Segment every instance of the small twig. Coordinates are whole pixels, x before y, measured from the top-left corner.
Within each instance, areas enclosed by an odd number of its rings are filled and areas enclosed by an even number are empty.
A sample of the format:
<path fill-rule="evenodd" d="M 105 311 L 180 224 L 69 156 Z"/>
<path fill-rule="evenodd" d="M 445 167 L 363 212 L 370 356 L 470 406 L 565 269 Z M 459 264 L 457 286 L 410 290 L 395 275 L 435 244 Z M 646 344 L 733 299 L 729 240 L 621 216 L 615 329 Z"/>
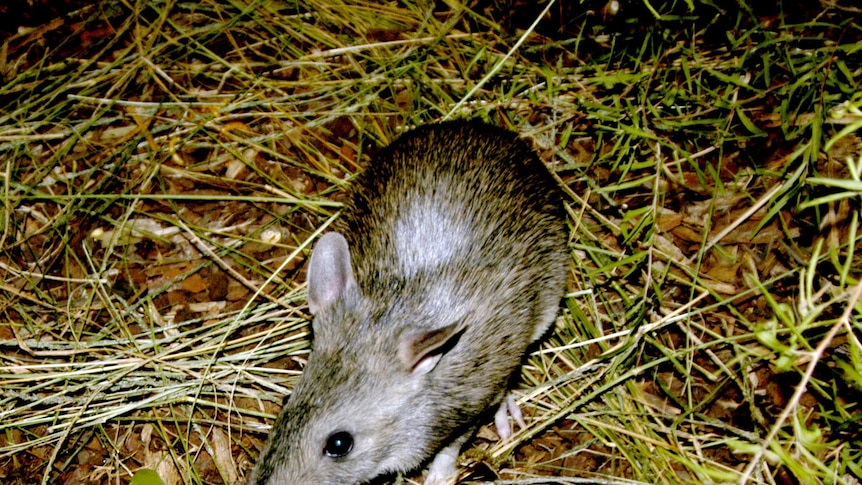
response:
<path fill-rule="evenodd" d="M 760 447 L 744 470 L 737 483 L 743 485 L 748 483 L 755 468 L 760 462 L 773 439 L 777 436 L 784 424 L 793 412 L 798 408 L 801 397 L 807 391 L 809 383 L 819 362 L 826 350 L 840 331 L 849 328 L 849 323 L 856 304 L 862 295 L 862 283 L 858 283 L 853 292 L 842 315 L 811 354 L 811 359 L 804 373 L 791 398 L 765 438 L 760 441 Z"/>
<path fill-rule="evenodd" d="M 776 185 L 765 194 L 753 205 L 734 221 L 722 230 L 705 245 L 701 251 L 703 255 L 716 244 L 742 224 L 765 205 L 771 201 L 774 195 L 784 189 L 784 185 Z"/>
<path fill-rule="evenodd" d="M 551 0 L 547 4 L 542 12 L 538 15 L 530 26 L 512 47 L 492 68 L 470 91 L 459 100 L 456 104 L 443 118 L 444 121 L 450 118 L 482 88 L 486 82 L 492 78 L 503 66 L 506 62 L 520 47 L 526 39 L 535 29 L 541 20 L 546 16 L 550 9 L 555 4 L 555 0 Z"/>
<path fill-rule="evenodd" d="M 262 292 L 259 287 L 237 271 L 214 251 L 181 220 L 176 218 L 175 223 L 182 228 L 186 235 L 195 247 L 208 256 L 221 268 L 233 276 L 233 277 L 256 295 L 261 295 L 276 304 L 278 300 L 267 294 Z"/>

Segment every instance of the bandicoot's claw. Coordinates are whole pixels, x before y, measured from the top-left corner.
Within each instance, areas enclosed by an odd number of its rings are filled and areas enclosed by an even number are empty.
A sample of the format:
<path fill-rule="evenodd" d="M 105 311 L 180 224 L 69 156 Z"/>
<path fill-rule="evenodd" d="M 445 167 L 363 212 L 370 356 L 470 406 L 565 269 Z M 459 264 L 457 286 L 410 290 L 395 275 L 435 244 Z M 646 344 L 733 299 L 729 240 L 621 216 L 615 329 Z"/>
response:
<path fill-rule="evenodd" d="M 501 403 L 499 408 L 495 415 L 495 423 L 498 434 L 503 441 L 508 440 L 513 434 L 511 425 L 508 420 L 509 414 L 521 429 L 525 429 L 527 426 L 523 418 L 523 415 L 512 394 L 509 394 Z"/>

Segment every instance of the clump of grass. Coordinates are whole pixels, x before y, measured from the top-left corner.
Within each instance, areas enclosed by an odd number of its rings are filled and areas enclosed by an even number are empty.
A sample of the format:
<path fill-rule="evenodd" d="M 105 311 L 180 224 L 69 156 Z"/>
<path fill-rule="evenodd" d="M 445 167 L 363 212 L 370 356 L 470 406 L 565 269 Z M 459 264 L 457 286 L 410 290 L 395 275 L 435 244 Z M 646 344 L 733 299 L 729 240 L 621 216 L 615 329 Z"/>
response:
<path fill-rule="evenodd" d="M 720 11 L 710 4 L 642 3 L 609 17 L 545 3 L 523 22 L 500 7 L 309 1 L 301 3 L 158 3 L 83 6 L 63 19 L 7 38 L 0 53 L 0 151 L 4 165 L 0 250 L 3 320 L 0 324 L 0 474 L 19 483 L 127 481 L 141 467 L 156 470 L 165 483 L 238 483 L 248 471 L 284 395 L 289 394 L 309 349 L 302 263 L 314 239 L 336 217 L 344 184 L 402 129 L 451 116 L 478 117 L 520 131 L 535 143 L 565 189 L 571 231 L 572 285 L 553 335 L 527 359 L 518 393 L 529 426 L 504 444 L 483 428 L 462 457 L 463 481 L 499 478 L 498 483 L 573 483 L 585 479 L 610 483 L 774 483 L 784 481 L 854 483 L 860 471 L 860 350 L 858 234 L 862 115 L 858 93 L 860 25 L 843 5 L 792 14 L 749 7 Z M 635 26 L 641 8 L 656 20 Z"/>

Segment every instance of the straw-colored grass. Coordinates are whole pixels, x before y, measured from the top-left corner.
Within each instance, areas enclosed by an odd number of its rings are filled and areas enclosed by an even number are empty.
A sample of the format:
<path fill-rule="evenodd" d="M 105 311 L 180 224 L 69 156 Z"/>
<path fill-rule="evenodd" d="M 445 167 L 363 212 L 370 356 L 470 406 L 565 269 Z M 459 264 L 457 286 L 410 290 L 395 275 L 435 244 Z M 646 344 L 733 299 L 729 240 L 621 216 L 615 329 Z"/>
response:
<path fill-rule="evenodd" d="M 724 10 L 705 2 L 629 2 L 616 15 L 609 6 L 550 2 L 527 8 L 516 3 L 311 2 L 96 2 L 4 38 L 0 50 L 0 141 L 2 208 L 0 223 L 0 478 L 3 483 L 128 483 L 136 470 L 153 469 L 164 483 L 242 483 L 284 398 L 297 380 L 309 347 L 303 264 L 315 239 L 336 218 L 345 186 L 378 149 L 412 126 L 451 117 L 476 117 L 516 130 L 531 140 L 563 186 L 571 231 L 572 282 L 554 333 L 526 362 L 517 396 L 529 424 L 507 443 L 484 426 L 461 455 L 461 480 L 503 483 L 858 483 L 862 477 L 862 343 L 859 210 L 862 191 L 862 67 L 862 26 L 852 2 L 782 9 L 740 5 Z M 420 474 L 397 480 L 421 484 Z"/>

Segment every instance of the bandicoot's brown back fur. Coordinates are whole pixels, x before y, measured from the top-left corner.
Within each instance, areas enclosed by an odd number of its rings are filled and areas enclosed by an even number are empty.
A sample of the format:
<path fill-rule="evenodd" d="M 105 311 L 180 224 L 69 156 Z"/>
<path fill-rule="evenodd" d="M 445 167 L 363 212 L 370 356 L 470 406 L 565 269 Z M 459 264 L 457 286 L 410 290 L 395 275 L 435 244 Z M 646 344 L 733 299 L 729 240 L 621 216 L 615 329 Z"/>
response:
<path fill-rule="evenodd" d="M 500 404 L 529 344 L 542 335 L 553 322 L 565 284 L 567 261 L 565 222 L 561 194 L 550 174 L 527 144 L 511 132 L 477 122 L 451 122 L 419 127 L 385 148 L 357 180 L 336 233 L 327 234 L 316 244 L 309 269 L 309 301 L 313 316 L 314 346 L 303 376 L 280 415 L 249 483 L 276 485 L 315 484 L 358 484 L 392 472 L 414 470 L 451 442 L 473 431 L 481 414 Z"/>

